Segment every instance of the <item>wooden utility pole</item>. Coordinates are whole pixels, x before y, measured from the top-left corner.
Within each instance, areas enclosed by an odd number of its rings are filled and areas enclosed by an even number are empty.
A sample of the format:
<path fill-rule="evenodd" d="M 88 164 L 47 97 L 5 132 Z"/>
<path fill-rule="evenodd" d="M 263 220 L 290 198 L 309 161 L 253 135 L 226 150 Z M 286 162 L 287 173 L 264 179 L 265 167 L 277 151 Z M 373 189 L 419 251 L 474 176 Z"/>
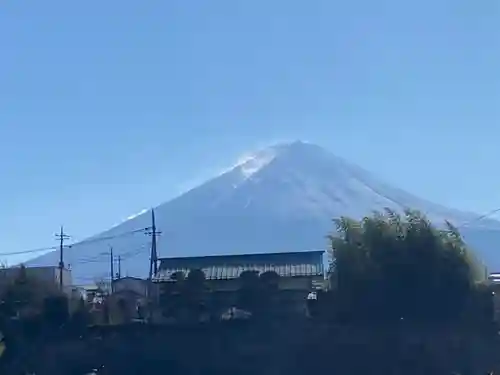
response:
<path fill-rule="evenodd" d="M 114 290 L 113 282 L 114 280 L 114 261 L 113 248 L 114 247 L 110 246 L 110 276 L 111 284 L 110 289 L 112 294 Z"/>
<path fill-rule="evenodd" d="M 156 238 L 158 234 L 157 232 L 155 220 L 155 214 L 153 209 L 152 212 L 152 243 L 151 248 L 152 246 L 153 266 L 153 274 L 155 277 L 158 271 L 158 260 L 157 247 L 157 243 Z"/>
<path fill-rule="evenodd" d="M 118 255 L 118 279 L 121 279 L 121 257 L 122 256 Z"/>
<path fill-rule="evenodd" d="M 61 292 L 63 292 L 64 288 L 63 278 L 64 268 L 64 240 L 69 239 L 70 237 L 64 233 L 63 226 L 61 226 L 59 234 L 56 234 L 56 238 L 60 241 L 59 252 L 60 250 L 60 256 L 58 268 L 59 268 L 59 287 Z"/>
<path fill-rule="evenodd" d="M 158 232 L 156 227 L 154 210 L 151 210 L 152 217 L 151 215 L 152 224 L 150 230 L 147 234 L 152 235 L 151 249 L 150 258 L 149 271 L 148 280 L 152 280 L 153 276 L 155 276 L 158 271 L 158 267 L 157 244 L 156 237 L 162 232 Z"/>
<path fill-rule="evenodd" d="M 147 292 L 148 296 L 149 306 L 148 313 L 150 321 L 152 317 L 153 295 L 153 278 L 157 273 L 158 269 L 157 262 L 158 262 L 156 237 L 161 233 L 157 231 L 155 219 L 155 214 L 153 208 L 151 211 L 151 225 L 150 232 L 146 233 L 152 236 L 151 249 L 149 266 L 149 270 L 147 286 Z"/>

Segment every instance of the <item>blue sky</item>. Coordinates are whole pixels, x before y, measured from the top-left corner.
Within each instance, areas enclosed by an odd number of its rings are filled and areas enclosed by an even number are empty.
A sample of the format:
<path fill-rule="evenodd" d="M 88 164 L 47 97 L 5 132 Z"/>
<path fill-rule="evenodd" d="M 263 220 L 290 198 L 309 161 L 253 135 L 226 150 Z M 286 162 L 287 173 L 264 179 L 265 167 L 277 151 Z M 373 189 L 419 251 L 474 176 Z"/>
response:
<path fill-rule="evenodd" d="M 411 2 L 396 0 L 313 1 L 277 0 L 229 0 L 197 1 L 175 0 L 38 1 L 6 0 L 0 6 L 0 208 L 0 253 L 54 245 L 53 235 L 62 223 L 76 240 L 103 230 L 136 212 L 166 200 L 233 163 L 242 153 L 283 139 L 300 139 L 316 142 L 401 187 L 426 198 L 454 207 L 483 212 L 500 206 L 500 72 L 500 2 L 496 0 L 424 0 Z"/>

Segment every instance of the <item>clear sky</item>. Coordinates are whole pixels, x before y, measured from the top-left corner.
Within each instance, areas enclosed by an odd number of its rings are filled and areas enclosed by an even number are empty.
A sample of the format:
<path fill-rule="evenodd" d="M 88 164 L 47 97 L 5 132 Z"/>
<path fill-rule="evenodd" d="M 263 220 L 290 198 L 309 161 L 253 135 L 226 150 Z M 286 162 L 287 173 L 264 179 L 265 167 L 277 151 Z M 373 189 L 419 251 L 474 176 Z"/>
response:
<path fill-rule="evenodd" d="M 54 245 L 53 235 L 62 223 L 76 241 L 107 228 L 131 214 L 164 201 L 231 164 L 243 153 L 286 138 L 313 141 L 385 178 L 389 182 L 434 201 L 459 208 L 483 212 L 500 206 L 500 2 L 496 0 L 363 0 L 343 1 L 321 0 L 167 0 L 45 1 L 3 0 L 0 9 L 0 253 Z"/>

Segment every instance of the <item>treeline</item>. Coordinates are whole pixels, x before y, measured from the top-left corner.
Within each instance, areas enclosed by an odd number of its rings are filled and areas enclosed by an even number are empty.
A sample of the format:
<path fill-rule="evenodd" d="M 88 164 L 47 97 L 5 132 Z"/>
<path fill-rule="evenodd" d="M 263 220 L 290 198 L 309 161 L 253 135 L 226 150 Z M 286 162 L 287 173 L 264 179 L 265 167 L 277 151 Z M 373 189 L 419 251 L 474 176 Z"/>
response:
<path fill-rule="evenodd" d="M 337 232 L 329 236 L 331 259 L 329 274 L 330 290 L 325 294 L 320 313 L 324 318 L 343 324 L 369 322 L 405 322 L 409 324 L 474 324 L 487 321 L 491 322 L 493 318 L 493 292 L 487 284 L 485 267 L 480 264 L 463 240 L 458 230 L 448 222 L 445 229 L 436 229 L 426 217 L 418 212 L 408 211 L 402 217 L 389 209 L 383 214 L 377 213 L 360 221 L 344 218 L 335 221 Z"/>
<path fill-rule="evenodd" d="M 292 353 L 295 359 L 289 368 L 289 373 L 298 374 L 310 372 L 364 374 L 368 373 L 441 374 L 492 374 L 500 371 L 499 360 L 500 346 L 494 308 L 494 292 L 487 282 L 485 269 L 464 242 L 458 230 L 448 222 L 443 230 L 433 226 L 425 216 L 417 212 L 408 211 L 402 216 L 388 210 L 360 220 L 344 218 L 335 221 L 337 232 L 329 237 L 331 257 L 329 278 L 330 290 L 320 294 L 314 309 L 315 325 L 302 336 L 301 343 Z M 307 361 L 312 356 L 318 360 Z"/>
<path fill-rule="evenodd" d="M 274 271 L 268 271 L 260 274 L 256 271 L 247 270 L 241 273 L 237 280 L 238 287 L 233 296 L 227 292 L 221 292 L 224 296 L 221 307 L 207 284 L 204 272 L 198 269 L 189 270 L 187 275 L 181 272 L 177 272 L 171 275 L 171 281 L 160 285 L 160 308 L 164 317 L 171 318 L 178 322 L 201 321 L 225 319 L 251 318 L 269 317 L 278 311 L 278 306 L 280 302 L 279 293 L 280 276 Z"/>
<path fill-rule="evenodd" d="M 444 229 L 434 227 L 425 216 L 412 210 L 400 215 L 388 210 L 360 220 L 344 218 L 335 221 L 335 232 L 329 236 L 331 262 L 327 289 L 317 294 L 317 299 L 308 301 L 309 317 L 286 320 L 281 316 L 273 314 L 273 304 L 277 301 L 279 278 L 275 273 L 258 274 L 251 272 L 241 273 L 236 305 L 258 317 L 242 325 L 226 325 L 216 328 L 204 326 L 178 329 L 173 326 L 165 331 L 136 331 L 133 335 L 123 334 L 99 341 L 106 354 L 95 351 L 85 361 L 101 368 L 100 374 L 112 374 L 112 369 L 120 368 L 121 374 L 138 374 L 153 363 L 160 367 L 154 370 L 168 373 L 269 374 L 303 374 L 311 372 L 362 374 L 484 374 L 499 370 L 500 345 L 494 315 L 493 293 L 485 278 L 485 271 L 461 238 L 458 230 L 448 223 Z M 193 270 L 187 274 L 174 274 L 162 306 L 167 315 L 182 321 L 197 322 L 212 308 L 211 297 L 203 272 Z M 69 363 L 77 363 L 82 346 L 96 348 L 94 344 L 76 342 L 72 354 L 76 359 Z"/>

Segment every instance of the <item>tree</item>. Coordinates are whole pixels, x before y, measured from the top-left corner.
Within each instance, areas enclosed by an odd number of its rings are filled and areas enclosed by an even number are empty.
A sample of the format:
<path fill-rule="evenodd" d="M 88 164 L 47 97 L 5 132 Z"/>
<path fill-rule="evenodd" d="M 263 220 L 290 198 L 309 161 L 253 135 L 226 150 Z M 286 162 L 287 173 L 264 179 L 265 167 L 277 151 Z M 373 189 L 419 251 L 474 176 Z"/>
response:
<path fill-rule="evenodd" d="M 247 270 L 242 272 L 239 276 L 240 287 L 238 293 L 238 306 L 243 309 L 251 312 L 255 312 L 258 308 L 260 296 L 260 286 L 259 273 L 256 271 Z"/>
<path fill-rule="evenodd" d="M 457 318 L 473 289 L 477 274 L 474 260 L 456 228 L 447 222 L 444 230 L 435 229 L 425 216 L 415 211 L 407 210 L 403 217 L 388 209 L 383 214 L 378 212 L 359 221 L 347 218 L 335 220 L 338 234 L 329 236 L 331 250 L 330 283 L 335 295 L 336 312 L 341 316 L 353 319 L 420 320 L 448 320 Z"/>
<path fill-rule="evenodd" d="M 56 287 L 36 278 L 29 276 L 25 266 L 21 265 L 15 278 L 10 282 L 6 284 L 1 292 L 0 299 L 4 309 L 10 314 L 32 315 L 40 313 L 43 309 L 45 299 L 51 296 L 55 296 L 59 294 Z"/>
<path fill-rule="evenodd" d="M 205 310 L 207 286 L 206 285 L 205 273 L 199 269 L 194 269 L 189 271 L 187 278 L 183 272 L 175 272 L 170 277 L 171 281 L 163 284 L 162 296 L 162 303 L 166 316 L 176 317 L 178 320 L 186 317 L 190 320 L 198 320 Z"/>
<path fill-rule="evenodd" d="M 180 271 L 176 271 L 170 275 L 170 280 L 173 281 L 177 282 L 181 282 L 185 280 L 185 276 L 184 272 Z"/>
<path fill-rule="evenodd" d="M 78 302 L 75 310 L 71 317 L 71 321 L 73 329 L 78 331 L 82 330 L 83 331 L 91 321 L 89 307 L 86 303 L 82 296 Z"/>
<path fill-rule="evenodd" d="M 163 312 L 164 316 L 172 318 L 173 317 L 178 318 L 179 313 L 183 306 L 182 296 L 184 285 L 185 280 L 185 276 L 184 272 L 180 271 L 176 271 L 169 276 L 169 281 L 160 284 L 160 302 Z"/>
<path fill-rule="evenodd" d="M 264 288 L 273 291 L 277 291 L 279 287 L 279 282 L 280 278 L 279 274 L 274 271 L 267 271 L 260 274 L 259 279 L 261 283 Z"/>
<path fill-rule="evenodd" d="M 200 269 L 194 269 L 190 270 L 186 279 L 186 283 L 188 286 L 197 290 L 203 289 L 206 280 L 205 273 Z"/>
<path fill-rule="evenodd" d="M 259 277 L 260 287 L 260 296 L 262 311 L 272 315 L 276 310 L 279 287 L 280 278 L 279 274 L 274 271 L 267 271 L 262 273 Z"/>
<path fill-rule="evenodd" d="M 198 319 L 205 309 L 206 297 L 206 277 L 204 272 L 200 269 L 192 269 L 188 274 L 184 283 L 183 298 L 185 302 L 187 310 L 191 313 L 189 314 L 192 315 Z"/>
<path fill-rule="evenodd" d="M 119 313 L 121 320 L 124 323 L 128 323 L 130 322 L 132 318 L 130 315 L 130 308 L 129 303 L 126 299 L 122 298 L 119 298 L 117 302 L 118 313 Z"/>

